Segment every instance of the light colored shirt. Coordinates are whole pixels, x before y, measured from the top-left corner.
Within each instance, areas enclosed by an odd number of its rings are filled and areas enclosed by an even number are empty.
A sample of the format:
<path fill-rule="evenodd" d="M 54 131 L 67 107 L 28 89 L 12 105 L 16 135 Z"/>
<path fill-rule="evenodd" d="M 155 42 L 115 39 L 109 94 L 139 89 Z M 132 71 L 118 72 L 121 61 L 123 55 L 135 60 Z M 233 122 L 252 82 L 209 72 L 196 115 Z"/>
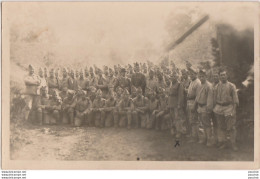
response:
<path fill-rule="evenodd" d="M 212 84 L 207 81 L 205 83 L 200 85 L 198 89 L 198 93 L 195 100 L 199 105 L 198 108 L 198 113 L 205 112 L 211 112 L 213 108 L 213 91 Z"/>
<path fill-rule="evenodd" d="M 26 86 L 25 93 L 25 94 L 32 95 L 40 95 L 40 89 L 41 85 L 40 87 L 41 80 L 39 76 L 35 75 L 29 75 L 25 77 L 24 80 Z"/>
<path fill-rule="evenodd" d="M 189 98 L 193 98 L 195 99 L 197 95 L 199 90 L 198 90 L 201 84 L 200 80 L 198 78 L 190 82 L 190 84 L 188 90 L 187 97 Z"/>

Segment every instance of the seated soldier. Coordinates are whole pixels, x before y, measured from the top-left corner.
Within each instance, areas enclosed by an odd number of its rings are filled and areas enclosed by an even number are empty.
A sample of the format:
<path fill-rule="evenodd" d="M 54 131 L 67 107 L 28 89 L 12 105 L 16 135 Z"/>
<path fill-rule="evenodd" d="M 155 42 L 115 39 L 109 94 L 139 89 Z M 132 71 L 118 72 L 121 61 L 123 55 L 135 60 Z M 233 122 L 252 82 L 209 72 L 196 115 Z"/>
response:
<path fill-rule="evenodd" d="M 45 107 L 50 105 L 50 101 L 48 93 L 48 89 L 47 87 L 43 87 L 41 90 L 41 96 L 39 104 L 37 104 L 36 119 L 37 119 L 36 123 L 42 125 L 43 123 L 48 124 L 49 124 L 48 117 L 45 118 L 45 114 L 47 113 L 47 109 L 46 111 Z"/>
<path fill-rule="evenodd" d="M 137 88 L 137 95 L 133 100 L 134 109 L 132 113 L 132 116 L 135 123 L 135 128 L 137 128 L 139 127 L 139 123 L 141 123 L 141 127 L 144 128 L 146 127 L 146 122 L 148 119 L 149 115 L 148 111 L 149 107 L 149 102 L 148 98 L 144 97 L 142 94 L 142 90 L 139 86 L 139 88 Z"/>
<path fill-rule="evenodd" d="M 78 93 L 79 99 L 76 104 L 75 109 L 75 126 L 81 126 L 86 120 L 89 115 L 91 107 L 92 107 L 92 103 L 90 99 L 86 96 L 86 92 L 82 90 L 81 89 Z"/>
<path fill-rule="evenodd" d="M 60 119 L 61 103 L 62 102 L 60 97 L 59 96 L 57 91 L 55 90 L 54 89 L 53 94 L 49 99 L 50 99 L 49 103 L 50 104 L 45 106 L 44 121 L 47 123 L 52 124 L 56 124 Z"/>
<path fill-rule="evenodd" d="M 157 113 L 156 112 L 156 117 L 155 128 L 156 130 L 167 129 L 170 125 L 168 123 L 169 118 L 170 118 L 168 106 L 168 96 L 165 95 L 165 89 L 163 88 L 159 88 L 159 109 Z"/>
<path fill-rule="evenodd" d="M 132 116 L 131 115 L 131 111 L 133 107 L 132 104 L 132 98 L 131 100 L 130 95 L 127 89 L 125 89 L 122 96 L 121 100 L 119 101 L 117 105 L 117 109 L 114 113 L 114 126 L 116 127 L 120 126 L 121 127 L 125 127 L 127 122 L 127 126 L 129 130 L 131 127 Z"/>
<path fill-rule="evenodd" d="M 94 123 L 96 127 L 101 127 L 101 113 L 105 105 L 105 100 L 106 99 L 102 98 L 102 91 L 99 89 L 96 94 L 96 98 L 94 99 L 91 111 L 89 120 L 91 120 L 87 123 L 92 126 L 93 125 L 93 121 L 94 119 Z"/>
<path fill-rule="evenodd" d="M 64 124 L 68 124 L 68 123 L 72 125 L 73 127 L 74 123 L 74 111 L 76 103 L 77 102 L 74 94 L 75 92 L 72 90 L 68 90 L 67 93 L 67 97 L 63 100 L 62 109 L 63 118 L 62 121 Z"/>
<path fill-rule="evenodd" d="M 151 129 L 154 127 L 156 115 L 159 111 L 158 110 L 159 105 L 159 101 L 160 100 L 156 99 L 156 93 L 157 92 L 153 91 L 148 95 L 150 96 L 149 105 L 149 113 L 150 115 L 148 119 L 146 124 L 146 128 Z"/>
<path fill-rule="evenodd" d="M 103 111 L 101 113 L 101 126 L 110 127 L 113 125 L 114 115 L 114 113 L 116 105 L 116 99 L 115 99 L 113 91 L 110 91 L 108 95 L 108 99 L 105 101 L 105 105 Z"/>

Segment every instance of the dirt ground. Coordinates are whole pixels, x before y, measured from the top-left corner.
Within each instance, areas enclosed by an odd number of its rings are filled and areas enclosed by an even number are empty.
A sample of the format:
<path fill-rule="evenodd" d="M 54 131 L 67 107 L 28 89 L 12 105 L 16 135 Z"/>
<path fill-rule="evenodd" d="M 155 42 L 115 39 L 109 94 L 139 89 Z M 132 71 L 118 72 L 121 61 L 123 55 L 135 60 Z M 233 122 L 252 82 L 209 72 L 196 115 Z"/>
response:
<path fill-rule="evenodd" d="M 195 143 L 187 143 L 185 138 L 180 140 L 180 146 L 175 147 L 176 141 L 171 137 L 167 131 L 160 131 L 140 129 L 105 128 L 83 127 L 57 126 L 39 126 L 27 125 L 20 128 L 15 128 L 11 126 L 11 159 L 18 160 L 85 160 L 89 161 L 106 160 L 117 160 L 132 161 L 141 160 L 164 161 L 230 161 L 234 160 L 239 161 L 248 161 L 253 160 L 253 145 L 245 144 L 239 144 L 239 151 L 234 152 L 230 149 L 219 150 L 213 147 L 208 147 Z"/>

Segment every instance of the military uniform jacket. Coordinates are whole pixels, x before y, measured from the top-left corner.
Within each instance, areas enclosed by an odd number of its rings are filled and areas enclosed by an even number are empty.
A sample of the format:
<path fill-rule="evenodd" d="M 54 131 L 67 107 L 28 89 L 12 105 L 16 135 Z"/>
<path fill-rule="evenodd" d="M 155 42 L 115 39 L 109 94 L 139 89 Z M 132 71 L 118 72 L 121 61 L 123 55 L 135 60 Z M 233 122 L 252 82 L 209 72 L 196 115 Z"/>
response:
<path fill-rule="evenodd" d="M 78 88 L 78 86 L 77 79 L 73 78 L 69 78 L 68 83 L 68 89 L 75 90 L 79 89 Z"/>
<path fill-rule="evenodd" d="M 69 77 L 64 77 L 66 78 L 62 78 L 60 81 L 60 90 L 64 89 L 66 86 L 69 90 Z"/>
<path fill-rule="evenodd" d="M 47 80 L 48 87 L 51 89 L 52 88 L 59 88 L 59 84 L 58 79 L 54 77 L 52 78 L 53 77 L 48 77 Z"/>
<path fill-rule="evenodd" d="M 149 99 L 143 96 L 141 98 L 135 97 L 133 100 L 134 108 L 139 108 L 148 109 L 149 107 Z"/>
<path fill-rule="evenodd" d="M 75 108 L 76 104 L 77 100 L 76 102 L 76 97 L 71 98 L 71 99 L 67 97 L 63 100 L 62 107 L 63 108 L 67 108 L 67 107 L 71 108 Z"/>
<path fill-rule="evenodd" d="M 120 76 L 120 77 L 117 78 L 115 84 L 114 88 L 115 90 L 118 86 L 122 88 L 122 89 L 126 89 L 130 92 L 128 93 L 131 93 L 131 83 L 129 78 Z"/>
<path fill-rule="evenodd" d="M 144 75 L 145 74 L 139 73 L 134 73 L 131 78 L 131 82 L 133 86 L 137 87 L 141 87 L 144 94 L 145 91 L 146 85 L 146 79 Z"/>
<path fill-rule="evenodd" d="M 105 99 L 103 98 L 99 99 L 101 100 L 95 99 L 94 99 L 93 103 L 92 108 L 103 108 L 105 105 Z"/>
<path fill-rule="evenodd" d="M 37 83 L 41 83 L 40 77 L 36 75 L 29 75 L 25 77 L 24 81 L 26 86 L 25 93 L 25 94 L 32 95 L 40 95 L 40 87 L 42 86 L 38 85 L 37 84 Z"/>

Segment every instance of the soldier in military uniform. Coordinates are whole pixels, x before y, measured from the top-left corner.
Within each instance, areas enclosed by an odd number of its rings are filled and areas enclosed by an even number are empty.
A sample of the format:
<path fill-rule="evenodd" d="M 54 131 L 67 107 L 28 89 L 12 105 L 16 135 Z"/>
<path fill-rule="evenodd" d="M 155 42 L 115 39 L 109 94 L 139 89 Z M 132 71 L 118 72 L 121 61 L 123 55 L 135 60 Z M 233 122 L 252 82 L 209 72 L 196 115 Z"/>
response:
<path fill-rule="evenodd" d="M 109 70 L 107 81 L 108 83 L 109 92 L 114 91 L 115 88 L 114 87 L 116 83 L 116 78 L 114 77 L 114 73 L 112 69 L 110 67 Z"/>
<path fill-rule="evenodd" d="M 154 91 L 152 91 L 149 100 L 150 98 L 149 102 L 150 100 L 149 107 L 149 113 L 150 115 L 146 123 L 146 128 L 151 129 L 155 126 L 156 115 L 158 114 L 159 110 L 158 111 L 159 107 L 159 101 L 156 97 L 156 92 Z"/>
<path fill-rule="evenodd" d="M 63 91 L 65 90 L 63 89 L 70 89 L 68 88 L 69 86 L 69 80 L 68 73 L 66 68 L 63 68 L 63 76 L 61 80 L 60 81 L 60 90 Z"/>
<path fill-rule="evenodd" d="M 44 67 L 44 75 L 43 75 L 46 80 L 48 77 L 48 71 L 47 67 Z"/>
<path fill-rule="evenodd" d="M 198 139 L 198 135 L 199 123 L 197 115 L 197 111 L 196 113 L 194 106 L 195 106 L 195 99 L 198 93 L 201 83 L 199 79 L 197 77 L 197 71 L 190 67 L 189 71 L 191 80 L 191 82 L 188 89 L 187 96 L 187 112 L 188 134 L 192 135 L 191 136 L 191 140 L 190 138 L 189 142 L 196 142 Z"/>
<path fill-rule="evenodd" d="M 105 105 L 103 111 L 101 113 L 101 124 L 103 128 L 103 126 L 108 127 L 112 127 L 114 120 L 114 111 L 116 111 L 116 100 L 114 96 L 114 92 L 112 91 L 110 91 L 109 95 L 108 93 L 108 98 L 105 102 Z"/>
<path fill-rule="evenodd" d="M 79 77 L 79 72 L 76 68 L 75 74 L 75 78 L 78 79 Z"/>
<path fill-rule="evenodd" d="M 59 86 L 59 84 L 58 80 L 54 75 L 54 69 L 51 69 L 50 71 L 50 75 L 47 79 L 47 83 L 49 88 L 49 94 L 52 95 L 54 94 L 54 91 L 58 90 Z"/>
<path fill-rule="evenodd" d="M 87 119 L 89 116 L 91 111 L 92 103 L 90 99 L 86 96 L 86 92 L 82 90 L 78 90 L 80 91 L 78 92 L 80 97 L 79 100 L 77 100 L 75 108 L 75 126 L 80 126 L 85 123 L 88 119 Z"/>
<path fill-rule="evenodd" d="M 220 80 L 221 80 L 217 85 L 215 89 L 214 97 L 216 102 L 216 105 L 213 110 L 216 116 L 216 117 L 218 124 L 219 129 L 218 131 L 219 139 L 219 143 L 220 149 L 226 148 L 227 144 L 227 138 L 231 142 L 232 148 L 235 151 L 239 150 L 238 149 L 236 145 L 236 108 L 239 104 L 238 95 L 237 96 L 236 86 L 232 83 L 227 80 L 227 75 L 226 71 L 222 70 L 219 74 L 220 76 Z"/>
<path fill-rule="evenodd" d="M 36 116 L 37 120 L 37 123 L 41 125 L 44 123 L 45 124 L 50 124 L 49 117 L 48 119 L 47 113 L 47 109 L 50 104 L 50 101 L 48 93 L 48 89 L 47 87 L 43 87 L 41 90 L 42 94 L 41 92 L 41 97 L 40 101 L 37 106 Z"/>
<path fill-rule="evenodd" d="M 140 72 L 140 68 L 138 63 L 136 63 L 135 66 L 134 71 L 136 72 L 132 75 L 131 80 L 131 84 L 137 88 L 140 87 L 142 89 L 142 93 L 143 95 L 145 94 L 146 84 L 146 80 L 145 75 Z"/>
<path fill-rule="evenodd" d="M 82 69 L 79 74 L 79 79 L 78 77 L 77 82 L 79 90 L 82 90 L 87 91 L 88 87 L 89 87 L 89 83 L 88 79 L 84 78 L 84 75 Z"/>
<path fill-rule="evenodd" d="M 34 67 L 31 65 L 29 65 L 29 74 L 25 77 L 24 81 L 26 86 L 25 93 L 25 104 L 26 102 L 25 111 L 25 120 L 28 120 L 29 118 L 29 116 L 30 112 L 32 114 L 33 115 L 30 115 L 32 117 L 34 117 L 33 113 L 32 113 L 31 112 L 36 108 L 34 108 L 39 101 L 40 99 L 40 87 L 41 81 L 40 77 L 34 74 Z"/>
<path fill-rule="evenodd" d="M 89 79 L 90 86 L 92 86 L 96 88 L 97 82 L 94 72 L 92 67 L 90 67 L 89 74 L 90 74 Z"/>
<path fill-rule="evenodd" d="M 73 90 L 75 90 L 75 92 L 78 88 L 77 79 L 75 77 L 74 70 L 72 69 L 71 68 L 70 77 L 68 81 L 68 89 Z"/>
<path fill-rule="evenodd" d="M 212 115 L 213 131 L 213 137 L 214 139 L 213 144 L 217 144 L 218 146 L 218 131 L 219 129 L 217 125 L 218 125 L 217 121 L 216 116 L 213 111 L 212 113 L 211 117 Z M 219 76 L 218 71 L 214 70 L 216 71 L 213 70 L 214 74 L 213 72 L 213 96 L 215 96 L 214 93 L 215 95 L 216 88 L 219 82 Z M 213 102 L 213 106 L 217 105 L 215 104 L 216 102 L 214 99 Z"/>
<path fill-rule="evenodd" d="M 132 119 L 134 120 L 135 124 L 135 128 L 137 128 L 139 127 L 139 123 L 141 123 L 141 128 L 145 128 L 146 127 L 146 123 L 149 117 L 149 99 L 143 96 L 142 94 L 142 90 L 139 86 L 139 88 L 137 88 L 137 96 L 133 99 L 134 111 L 132 113 Z"/>
<path fill-rule="evenodd" d="M 182 85 L 177 79 L 178 78 L 177 74 L 173 73 L 171 77 L 171 86 L 169 89 L 169 97 L 168 104 L 170 111 L 170 118 L 171 130 L 171 134 L 177 138 L 180 138 L 182 131 L 182 116 L 181 116 L 183 113 L 183 106 L 184 100 L 183 102 L 184 96 L 184 89 Z"/>
<path fill-rule="evenodd" d="M 47 82 L 45 76 L 44 77 L 44 72 L 42 68 L 39 68 L 39 75 L 41 83 L 40 82 L 40 86 L 41 90 L 42 88 L 47 86 Z"/>
<path fill-rule="evenodd" d="M 48 92 L 47 87 L 43 87 L 43 92 L 41 100 L 41 104 L 38 108 L 37 113 L 38 111 L 38 118 L 41 119 L 42 117 L 42 122 L 45 124 L 56 124 L 60 119 L 61 103 L 61 99 L 59 96 L 57 90 L 53 91 L 53 95 L 51 96 L 48 95 Z"/>
<path fill-rule="evenodd" d="M 132 116 L 131 112 L 133 108 L 132 99 L 131 100 L 130 95 L 127 89 L 124 89 L 123 94 L 120 100 L 117 104 L 117 110 L 114 111 L 114 127 L 119 127 L 117 126 L 124 127 L 127 125 L 128 130 L 129 129 L 131 128 Z"/>
<path fill-rule="evenodd" d="M 97 76 L 98 75 L 96 79 L 97 81 L 96 88 L 101 90 L 103 95 L 103 97 L 107 97 L 106 96 L 108 93 L 108 84 L 107 79 L 103 77 L 102 72 L 99 68 L 96 72 Z"/>
<path fill-rule="evenodd" d="M 77 100 L 76 102 L 75 92 L 72 90 L 68 90 L 67 93 L 67 97 L 63 100 L 62 107 L 62 115 L 63 117 L 62 122 L 65 124 L 69 123 L 70 124 L 73 126 L 74 126 L 74 112 L 76 104 Z"/>
<path fill-rule="evenodd" d="M 154 77 L 154 71 L 151 69 L 149 72 L 149 78 L 147 78 L 147 88 L 151 90 L 156 92 L 157 93 L 158 93 L 157 82 L 155 78 Z"/>
<path fill-rule="evenodd" d="M 92 121 L 89 121 L 89 123 L 92 127 L 93 123 L 93 119 L 94 120 L 95 126 L 98 127 L 102 127 L 101 120 L 101 111 L 102 113 L 104 106 L 105 108 L 105 100 L 106 99 L 102 98 L 102 91 L 99 89 L 96 93 L 96 97 L 93 102 L 92 109 L 90 114 L 90 118 L 88 118 Z"/>
<path fill-rule="evenodd" d="M 166 92 L 164 88 L 159 88 L 159 99 L 158 112 L 154 115 L 156 115 L 155 129 L 158 130 L 160 130 L 169 127 L 168 122 L 170 118 L 169 112 L 168 99 L 169 99 L 167 95 L 165 94 Z"/>
<path fill-rule="evenodd" d="M 211 115 L 213 107 L 213 91 L 211 83 L 209 83 L 206 79 L 206 71 L 204 70 L 200 70 L 199 73 L 199 78 L 201 82 L 201 84 L 198 90 L 198 93 L 195 100 L 195 106 L 198 106 L 197 109 L 199 121 L 203 130 L 203 134 L 200 138 L 199 143 L 203 144 L 206 140 L 206 145 L 209 146 L 211 146 L 212 145 L 210 141 L 211 137 L 211 132 L 212 134 L 211 127 Z"/>
<path fill-rule="evenodd" d="M 116 80 L 114 88 L 116 89 L 118 86 L 124 90 L 125 89 L 127 89 L 131 94 L 131 84 L 130 79 L 126 77 L 126 69 L 124 68 L 122 68 L 120 72 L 120 75 Z"/>

